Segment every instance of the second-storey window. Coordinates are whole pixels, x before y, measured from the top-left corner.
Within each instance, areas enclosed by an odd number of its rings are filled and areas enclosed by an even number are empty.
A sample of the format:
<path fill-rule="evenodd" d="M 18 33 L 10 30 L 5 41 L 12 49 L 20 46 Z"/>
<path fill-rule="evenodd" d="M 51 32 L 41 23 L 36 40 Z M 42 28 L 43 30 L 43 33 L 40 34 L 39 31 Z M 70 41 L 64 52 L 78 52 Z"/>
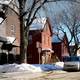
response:
<path fill-rule="evenodd" d="M 14 37 L 16 33 L 16 27 L 13 25 L 11 25 L 11 36 L 13 36 Z"/>
<path fill-rule="evenodd" d="M 32 42 L 32 35 L 29 35 L 29 38 L 28 41 L 30 45 Z"/>

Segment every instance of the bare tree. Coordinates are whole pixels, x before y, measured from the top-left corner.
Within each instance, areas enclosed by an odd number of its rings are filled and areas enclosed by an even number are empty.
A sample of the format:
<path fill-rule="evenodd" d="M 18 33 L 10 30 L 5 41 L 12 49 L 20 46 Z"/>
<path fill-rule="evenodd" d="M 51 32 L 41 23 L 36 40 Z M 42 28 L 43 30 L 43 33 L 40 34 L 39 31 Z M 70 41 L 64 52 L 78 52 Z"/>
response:
<path fill-rule="evenodd" d="M 28 42 L 28 38 L 29 30 L 30 26 L 35 18 L 36 18 L 36 14 L 41 7 L 45 4 L 51 2 L 62 1 L 60 0 L 18 0 L 19 4 L 19 9 L 20 17 L 19 15 L 20 23 L 20 28 L 21 36 L 20 34 L 21 38 L 21 40 L 20 38 L 21 42 L 20 46 L 21 44 L 20 48 L 21 60 L 21 62 L 26 62 L 27 60 L 27 52 L 26 54 L 27 50 Z M 25 19 L 26 21 L 26 26 L 24 25 Z M 26 15 L 26 19 L 25 18 Z M 26 52 L 25 50 L 26 48 Z M 29 5 L 28 6 L 28 4 L 29 4 Z"/>
<path fill-rule="evenodd" d="M 80 49 L 80 45 L 79 47 L 80 43 L 80 10 L 79 9 L 80 5 L 77 4 L 72 4 L 72 6 L 69 13 L 68 14 L 64 11 L 63 10 L 61 14 L 59 14 L 59 15 L 57 19 L 58 19 L 58 24 L 60 22 L 64 24 L 65 25 L 64 28 L 61 24 L 60 26 L 59 24 L 58 31 L 62 31 L 65 35 L 65 32 L 66 32 L 66 36 L 68 32 L 69 35 L 71 35 L 66 37 L 68 38 L 68 47 L 70 55 L 76 55 L 77 54 L 77 50 Z M 70 46 L 74 47 L 70 50 Z M 61 38 L 59 36 L 58 34 L 58 36 L 61 41 Z M 74 42 L 73 43 L 73 44 L 70 43 Z M 65 30 L 66 30 L 68 31 L 65 31 Z M 75 6 L 76 5 L 76 8 Z"/>
<path fill-rule="evenodd" d="M 26 54 L 27 50 L 28 42 L 28 38 L 29 30 L 30 26 L 35 18 L 36 18 L 36 14 L 39 9 L 46 3 L 48 2 L 52 2 L 54 0 L 18 0 L 19 4 L 19 9 L 20 17 L 19 15 L 20 19 L 19 17 L 20 21 L 20 28 L 21 36 L 20 34 L 21 38 L 21 40 L 20 38 L 21 42 L 20 46 L 21 44 L 20 48 L 21 62 L 26 62 L 27 60 L 27 52 Z M 25 27 L 24 23 L 26 19 L 26 26 Z M 26 5 L 27 5 L 29 4 L 31 5 L 26 7 Z M 26 16 L 26 18 L 25 20 L 24 16 Z"/>
<path fill-rule="evenodd" d="M 19 16 L 20 24 L 20 33 L 21 31 L 20 36 L 20 42 L 21 40 L 20 45 L 20 50 L 21 62 L 26 62 L 27 60 L 27 52 L 26 54 L 27 50 L 26 51 L 28 43 L 28 38 L 29 30 L 30 26 L 35 18 L 36 18 L 36 14 L 41 7 L 46 3 L 51 2 L 62 1 L 66 1 L 64 0 L 16 0 L 18 4 L 17 7 L 19 11 L 18 16 Z M 24 24 L 25 20 L 26 22 L 26 27 Z M 67 0 L 70 1 L 77 1 L 75 0 Z M 14 0 L 10 0 L 10 4 L 11 2 L 12 1 Z M 9 6 L 8 6 L 8 7 L 12 8 Z"/>
<path fill-rule="evenodd" d="M 48 3 L 48 2 L 53 2 L 53 1 L 55 2 L 56 0 L 18 0 L 19 3 L 19 13 L 20 13 L 19 19 L 20 19 L 20 32 L 21 32 L 21 35 L 20 36 L 21 36 L 21 39 L 20 40 L 21 40 L 21 44 L 20 44 L 21 46 L 20 47 L 21 62 L 26 62 L 27 61 L 27 53 L 26 52 L 27 52 L 27 46 L 28 46 L 28 34 L 29 34 L 29 28 L 30 28 L 30 26 L 35 18 L 36 18 L 36 14 L 40 8 L 46 3 Z M 26 26 L 24 25 L 25 20 L 26 20 Z M 30 6 L 27 6 L 29 4 Z M 25 16 L 26 16 L 26 19 L 25 19 Z M 58 1 L 58 0 L 57 0 Z M 27 6 L 27 7 L 26 6 Z M 26 50 L 26 51 L 25 51 Z"/>

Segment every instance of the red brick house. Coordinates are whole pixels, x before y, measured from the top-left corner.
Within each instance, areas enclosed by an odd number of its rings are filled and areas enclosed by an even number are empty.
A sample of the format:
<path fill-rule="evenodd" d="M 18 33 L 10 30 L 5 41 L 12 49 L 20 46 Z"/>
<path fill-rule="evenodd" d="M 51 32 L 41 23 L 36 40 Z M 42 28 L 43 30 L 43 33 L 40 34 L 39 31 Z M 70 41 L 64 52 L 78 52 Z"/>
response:
<path fill-rule="evenodd" d="M 2 5 L 2 6 L 0 6 L 2 9 L 0 9 L 0 13 L 2 13 L 3 12 L 3 14 L 4 14 L 5 18 L 2 23 L 0 23 L 0 36 L 2 36 L 2 37 L 15 37 L 16 39 L 15 42 L 14 42 L 16 45 L 20 46 L 20 22 L 19 22 L 19 17 L 17 13 L 18 13 L 18 10 L 16 6 L 14 6 L 13 4 L 10 5 L 11 8 L 8 7 L 6 6 L 4 6 Z M 9 58 L 8 58 L 10 62 L 12 60 L 13 63 L 17 58 L 15 56 L 20 54 L 20 47 L 15 47 L 12 49 L 12 51 L 9 52 L 11 54 L 8 54 L 8 56 Z M 5 54 L 6 50 L 3 50 L 3 51 Z M 16 59 L 14 60 L 13 57 L 15 57 Z M 3 17 L 0 15 L 0 18 Z M 0 52 L 2 51 L 1 49 Z M 2 57 L 3 60 L 4 58 Z M 10 56 L 13 56 L 13 57 Z M 6 11 L 5 10 L 6 9 Z M 4 13 L 4 12 L 6 12 Z M 6 60 L 6 58 L 5 59 Z M 6 13 L 6 14 L 5 13 Z M 2 54 L 3 55 L 3 54 Z M 1 55 L 0 56 L 1 56 Z M 1 59 L 0 60 L 1 60 Z"/>
<path fill-rule="evenodd" d="M 35 19 L 33 23 L 30 28 L 29 37 L 28 53 L 28 55 L 27 53 L 28 63 L 33 63 L 34 64 L 41 63 L 45 64 L 46 63 L 50 63 L 51 61 L 51 56 L 53 51 L 52 50 L 51 37 L 52 39 L 52 31 L 50 23 L 48 18 L 43 18 L 39 19 Z"/>
<path fill-rule="evenodd" d="M 16 38 L 15 43 L 16 45 L 20 46 L 20 27 L 19 16 L 13 11 L 9 8 L 8 7 L 7 16 L 7 17 L 5 21 L 6 23 L 6 36 L 15 37 Z M 19 47 L 15 47 L 17 48 L 13 48 L 12 53 L 15 53 L 15 55 L 18 54 L 20 54 Z"/>
<path fill-rule="evenodd" d="M 52 38 L 52 47 L 54 51 L 54 55 L 58 58 L 59 61 L 62 61 L 64 56 L 69 56 L 69 53 L 67 45 L 68 44 L 68 40 L 66 34 L 60 39 L 62 40 L 59 39 L 57 35 L 54 34 Z"/>

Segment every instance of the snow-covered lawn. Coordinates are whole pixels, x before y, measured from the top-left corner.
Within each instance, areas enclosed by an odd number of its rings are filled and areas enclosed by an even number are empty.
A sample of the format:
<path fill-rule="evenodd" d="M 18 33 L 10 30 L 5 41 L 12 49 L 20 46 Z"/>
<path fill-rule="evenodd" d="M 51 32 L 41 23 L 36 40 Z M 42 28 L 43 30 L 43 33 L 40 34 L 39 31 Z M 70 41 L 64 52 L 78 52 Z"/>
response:
<path fill-rule="evenodd" d="M 62 70 L 64 65 L 64 63 L 62 62 L 58 62 L 54 64 L 23 64 L 25 63 L 21 64 L 17 64 L 13 63 L 15 64 L 10 64 L 0 65 L 0 73 L 5 72 L 11 72 L 24 71 L 37 72 L 49 71 L 54 70 Z"/>

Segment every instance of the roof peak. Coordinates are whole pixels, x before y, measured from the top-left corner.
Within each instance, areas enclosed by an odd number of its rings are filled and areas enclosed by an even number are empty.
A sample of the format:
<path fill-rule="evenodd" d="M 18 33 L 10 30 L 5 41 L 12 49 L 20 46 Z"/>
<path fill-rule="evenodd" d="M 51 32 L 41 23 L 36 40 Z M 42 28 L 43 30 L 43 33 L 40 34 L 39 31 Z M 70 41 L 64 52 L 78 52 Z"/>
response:
<path fill-rule="evenodd" d="M 41 18 L 38 18 L 34 19 L 34 20 L 31 26 L 30 25 L 30 30 L 39 30 L 43 29 L 45 24 L 47 20 L 47 18 L 45 17 Z"/>
<path fill-rule="evenodd" d="M 45 17 L 41 18 L 37 18 L 32 22 L 34 23 L 38 23 L 36 22 L 40 23 L 45 24 L 47 19 L 48 18 Z"/>

